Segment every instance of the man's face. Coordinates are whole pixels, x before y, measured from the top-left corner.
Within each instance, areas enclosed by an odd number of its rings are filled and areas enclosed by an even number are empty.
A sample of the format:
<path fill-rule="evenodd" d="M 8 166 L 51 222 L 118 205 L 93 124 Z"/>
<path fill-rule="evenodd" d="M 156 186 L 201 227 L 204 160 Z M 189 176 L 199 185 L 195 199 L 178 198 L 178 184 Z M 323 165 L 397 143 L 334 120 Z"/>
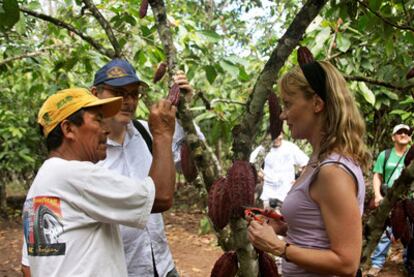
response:
<path fill-rule="evenodd" d="M 90 161 L 95 163 L 106 158 L 106 142 L 108 131 L 103 122 L 102 107 L 97 107 L 85 109 L 85 113 L 83 115 L 84 123 L 79 127 L 74 125 L 74 138 L 76 145 L 75 151 L 76 151 L 80 161 Z"/>
<path fill-rule="evenodd" d="M 395 133 L 392 137 L 393 142 L 398 144 L 401 145 L 407 145 L 410 143 L 411 139 L 411 133 L 409 130 L 405 129 L 401 129 Z"/>
<path fill-rule="evenodd" d="M 125 86 L 119 87 L 114 87 L 109 85 L 103 84 L 103 92 L 97 93 L 97 97 L 102 99 L 104 98 L 115 97 L 119 96 L 123 97 L 123 103 L 120 111 L 113 117 L 109 119 L 110 123 L 121 124 L 125 126 L 134 118 L 138 102 L 141 96 L 140 84 L 130 84 Z"/>

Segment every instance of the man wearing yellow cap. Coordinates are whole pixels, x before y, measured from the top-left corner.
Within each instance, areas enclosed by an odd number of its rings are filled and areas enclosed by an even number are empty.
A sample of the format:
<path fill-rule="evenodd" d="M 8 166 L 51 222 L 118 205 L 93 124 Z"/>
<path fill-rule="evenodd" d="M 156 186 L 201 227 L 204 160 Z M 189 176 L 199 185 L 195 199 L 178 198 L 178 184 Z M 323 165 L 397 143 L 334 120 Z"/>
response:
<path fill-rule="evenodd" d="M 27 195 L 23 211 L 24 237 L 32 276 L 127 276 L 127 273 L 118 224 L 139 228 L 143 228 L 151 212 L 162 210 L 171 205 L 175 182 L 175 174 L 171 146 L 175 123 L 175 107 L 168 101 L 162 100 L 150 108 L 149 126 L 153 139 L 153 160 L 148 177 L 140 179 L 131 179 L 94 164 L 106 157 L 106 141 L 108 132 L 103 122 L 104 118 L 115 115 L 121 109 L 122 97 L 98 99 L 87 90 L 74 88 L 61 91 L 49 97 L 39 111 L 38 120 L 42 133 L 46 139 L 49 156 L 39 170 Z"/>

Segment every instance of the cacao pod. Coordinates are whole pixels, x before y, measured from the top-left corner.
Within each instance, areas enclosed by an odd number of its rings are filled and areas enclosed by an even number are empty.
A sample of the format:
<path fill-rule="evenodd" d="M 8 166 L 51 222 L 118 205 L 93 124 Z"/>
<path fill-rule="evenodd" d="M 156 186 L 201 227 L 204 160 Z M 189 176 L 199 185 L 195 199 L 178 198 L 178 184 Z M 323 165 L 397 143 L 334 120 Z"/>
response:
<path fill-rule="evenodd" d="M 148 0 L 142 0 L 139 12 L 139 16 L 141 19 L 145 17 L 147 13 L 148 7 Z"/>
<path fill-rule="evenodd" d="M 172 105 L 178 106 L 180 98 L 180 89 L 179 85 L 174 83 L 172 87 L 170 88 L 169 93 L 167 98 L 170 102 L 171 100 Z"/>
<path fill-rule="evenodd" d="M 276 139 L 281 133 L 282 132 L 283 122 L 280 118 L 280 115 L 282 111 L 277 97 L 275 93 L 271 92 L 268 97 L 269 113 L 269 125 L 270 123 L 269 131 L 271 135 L 272 140 Z"/>
<path fill-rule="evenodd" d="M 259 267 L 260 277 L 277 277 L 279 276 L 278 271 L 274 258 L 268 254 L 260 250 L 259 255 Z"/>
<path fill-rule="evenodd" d="M 236 276 L 238 269 L 238 263 L 237 254 L 233 251 L 228 251 L 230 252 L 225 252 L 215 263 L 211 273 L 211 277 L 232 277 Z"/>
<path fill-rule="evenodd" d="M 398 201 L 394 206 L 391 212 L 391 216 L 390 221 L 392 229 L 393 236 L 397 239 L 401 239 L 403 243 L 408 240 L 409 240 L 410 228 L 411 228 L 410 224 L 407 219 L 407 216 L 405 212 L 403 201 Z"/>
<path fill-rule="evenodd" d="M 160 63 L 155 73 L 153 78 L 153 82 L 156 83 L 160 80 L 161 80 L 164 75 L 165 75 L 167 67 L 167 64 L 163 62 L 164 63 Z"/>
<path fill-rule="evenodd" d="M 191 182 L 195 180 L 198 175 L 198 172 L 193 159 L 191 155 L 189 146 L 185 141 L 181 146 L 180 154 L 181 158 L 181 168 L 184 176 L 187 182 Z"/>
<path fill-rule="evenodd" d="M 407 168 L 409 164 L 410 164 L 414 157 L 414 145 L 412 145 L 408 151 L 406 155 L 404 160 L 404 164 Z"/>
<path fill-rule="evenodd" d="M 407 73 L 406 78 L 408 80 L 414 77 L 414 68 L 413 68 Z"/>
<path fill-rule="evenodd" d="M 254 195 L 256 183 L 255 174 L 253 168 L 249 162 L 242 160 L 236 160 L 228 171 L 227 176 L 227 181 L 230 200 L 233 208 L 233 214 L 238 217 L 243 217 L 244 213 L 244 206 L 253 206 L 254 202 Z"/>
<path fill-rule="evenodd" d="M 405 212 L 411 224 L 413 224 L 414 222 L 414 200 L 408 199 L 407 198 L 404 202 Z"/>
<path fill-rule="evenodd" d="M 303 46 L 300 46 L 297 51 L 297 57 L 298 63 L 300 66 L 314 62 L 315 60 L 312 54 L 308 48 Z"/>
<path fill-rule="evenodd" d="M 228 187 L 227 182 L 225 177 L 221 177 L 221 178 L 215 181 L 211 187 L 208 194 L 208 215 L 212 221 L 215 227 L 219 229 L 223 229 L 228 223 L 230 219 L 232 210 L 232 206 L 230 200 L 228 192 Z"/>

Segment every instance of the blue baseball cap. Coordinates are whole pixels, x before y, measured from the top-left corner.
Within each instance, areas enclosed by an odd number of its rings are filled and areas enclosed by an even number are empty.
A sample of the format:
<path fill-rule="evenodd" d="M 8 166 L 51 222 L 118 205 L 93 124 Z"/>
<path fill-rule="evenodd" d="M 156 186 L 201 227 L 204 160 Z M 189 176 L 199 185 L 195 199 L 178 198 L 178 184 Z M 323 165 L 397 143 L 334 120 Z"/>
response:
<path fill-rule="evenodd" d="M 138 83 L 144 87 L 148 88 L 147 84 L 139 79 L 134 68 L 128 61 L 121 59 L 114 59 L 108 63 L 98 70 L 95 75 L 93 84 L 94 86 L 102 84 L 105 84 L 116 87 L 119 87 L 131 84 Z"/>

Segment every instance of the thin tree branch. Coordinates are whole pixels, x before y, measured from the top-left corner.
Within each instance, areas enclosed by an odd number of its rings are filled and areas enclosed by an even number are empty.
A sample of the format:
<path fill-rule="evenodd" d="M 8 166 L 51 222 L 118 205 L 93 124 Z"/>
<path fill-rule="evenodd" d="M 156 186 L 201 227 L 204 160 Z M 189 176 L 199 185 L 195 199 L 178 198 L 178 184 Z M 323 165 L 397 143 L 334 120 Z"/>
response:
<path fill-rule="evenodd" d="M 114 34 L 111 26 L 108 22 L 96 7 L 93 3 L 92 0 L 83 0 L 83 2 L 86 6 L 92 13 L 92 14 L 97 20 L 104 30 L 108 37 L 108 38 L 112 45 L 115 51 L 115 57 L 121 57 L 122 55 L 122 49 L 119 43 Z"/>
<path fill-rule="evenodd" d="M 368 4 L 367 4 L 361 0 L 357 0 L 358 4 L 359 3 L 376 16 L 389 25 L 390 25 L 398 29 L 405 30 L 413 31 L 414 33 L 414 28 L 410 26 L 406 25 L 399 25 L 382 16 L 380 13 L 370 8 Z"/>
<path fill-rule="evenodd" d="M 384 87 L 403 92 L 407 92 L 406 91 L 411 89 L 414 88 L 414 84 L 412 84 L 405 86 L 400 86 L 389 83 L 379 80 L 373 79 L 368 77 L 358 76 L 354 76 L 344 75 L 344 78 L 348 81 L 360 81 Z"/>
<path fill-rule="evenodd" d="M 57 26 L 65 29 L 77 35 L 89 44 L 94 48 L 101 54 L 110 58 L 114 58 L 115 56 L 115 52 L 109 49 L 104 48 L 104 47 L 95 40 L 89 36 L 83 33 L 77 29 L 73 26 L 65 22 L 50 16 L 30 10 L 22 6 L 19 6 L 19 9 L 24 13 L 43 20 L 51 23 Z"/>
<path fill-rule="evenodd" d="M 58 45 L 52 45 L 41 49 L 36 51 L 29 52 L 16 56 L 5 59 L 1 61 L 0 62 L 0 66 L 1 66 L 10 62 L 17 60 L 25 59 L 26 58 L 38 56 L 43 54 L 47 51 L 53 49 L 68 47 L 68 45 L 62 44 Z"/>

